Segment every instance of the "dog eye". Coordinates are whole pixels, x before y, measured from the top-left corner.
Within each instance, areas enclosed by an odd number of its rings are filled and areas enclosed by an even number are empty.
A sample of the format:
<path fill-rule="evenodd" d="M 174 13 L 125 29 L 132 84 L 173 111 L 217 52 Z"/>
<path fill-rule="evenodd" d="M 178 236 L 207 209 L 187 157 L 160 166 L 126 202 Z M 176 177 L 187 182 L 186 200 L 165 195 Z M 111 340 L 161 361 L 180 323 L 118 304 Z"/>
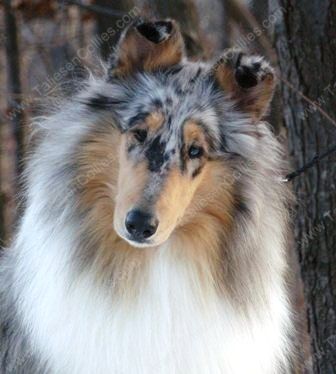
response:
<path fill-rule="evenodd" d="M 200 158 L 203 154 L 204 153 L 203 148 L 196 146 L 191 146 L 188 151 L 189 158 L 193 159 L 198 158 Z"/>
<path fill-rule="evenodd" d="M 137 130 L 133 131 L 134 136 L 137 141 L 141 143 L 142 143 L 146 140 L 147 136 L 147 131 L 142 129 Z"/>

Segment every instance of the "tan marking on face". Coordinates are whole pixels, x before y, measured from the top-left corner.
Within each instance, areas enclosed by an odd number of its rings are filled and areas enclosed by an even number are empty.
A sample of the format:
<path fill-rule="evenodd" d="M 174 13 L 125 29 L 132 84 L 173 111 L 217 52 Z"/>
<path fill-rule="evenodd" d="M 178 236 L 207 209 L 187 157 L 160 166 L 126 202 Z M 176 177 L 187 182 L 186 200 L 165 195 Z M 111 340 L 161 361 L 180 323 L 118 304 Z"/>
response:
<path fill-rule="evenodd" d="M 155 205 L 155 211 L 159 222 L 159 226 L 156 235 L 158 241 L 161 242 L 167 240 L 182 218 L 187 208 L 191 201 L 200 181 L 199 179 L 195 181 L 191 179 L 188 175 L 182 174 L 179 168 L 177 166 L 171 169 L 166 177 L 162 190 L 160 192 Z"/>
<path fill-rule="evenodd" d="M 229 265 L 226 260 L 225 244 L 231 234 L 234 221 L 234 209 L 235 200 L 234 196 L 235 184 L 235 179 L 231 169 L 222 162 L 213 161 L 206 164 L 202 173 L 202 179 L 177 229 L 177 236 L 182 238 L 188 245 L 185 246 L 185 255 L 191 263 L 198 264 L 198 271 L 204 282 L 204 286 L 209 285 L 209 280 L 216 289 L 220 292 L 227 292 L 223 280 L 226 275 L 225 267 Z"/>
<path fill-rule="evenodd" d="M 122 135 L 119 155 L 119 168 L 118 185 L 116 197 L 116 205 L 114 217 L 114 226 L 119 234 L 125 233 L 125 220 L 128 212 L 139 205 L 143 200 L 144 191 L 149 179 L 149 174 L 146 161 L 144 160 L 140 162 L 135 161 L 129 158 L 127 152 L 127 135 Z"/>
<path fill-rule="evenodd" d="M 130 157 L 127 152 L 127 148 L 132 141 L 132 134 L 127 134 L 122 136 L 120 156 L 120 167 L 117 198 L 116 196 L 115 226 L 117 230 L 122 236 L 127 234 L 125 232 L 124 221 L 128 212 L 135 208 L 144 207 L 149 211 L 158 219 L 159 223 L 158 230 L 152 239 L 155 245 L 159 244 L 168 239 L 169 235 L 173 232 L 176 226 L 183 216 L 201 180 L 200 176 L 194 180 L 191 176 L 193 170 L 201 166 L 204 162 L 204 158 L 190 160 L 186 160 L 186 163 L 190 169 L 190 173 L 182 173 L 178 164 L 172 165 L 169 171 L 162 176 L 158 176 L 162 183 L 155 194 L 153 199 L 150 203 L 145 200 L 146 189 L 151 188 L 150 184 L 153 183 L 152 174 L 148 169 L 148 164 L 146 160 L 138 162 Z M 185 123 L 185 141 L 190 145 L 196 145 L 201 146 L 205 149 L 208 148 L 203 130 L 195 122 Z M 155 129 L 162 124 L 163 120 L 162 115 L 152 114 L 145 120 L 147 126 Z"/>
<path fill-rule="evenodd" d="M 226 261 L 225 244 L 231 234 L 233 223 L 234 201 L 234 191 L 235 185 L 232 170 L 221 162 L 213 161 L 206 164 L 199 178 L 193 182 L 177 173 L 172 173 L 170 181 L 162 192 L 156 209 L 165 225 L 161 229 L 160 235 L 165 238 L 170 236 L 172 252 L 175 248 L 179 252 L 174 254 L 180 261 L 189 263 L 201 281 L 202 288 L 208 293 L 214 290 L 218 292 L 227 292 L 223 280 L 226 275 L 225 271 Z"/>
<path fill-rule="evenodd" d="M 138 299 L 141 288 L 147 283 L 148 269 L 157 248 L 138 249 L 129 244 L 118 235 L 114 229 L 114 221 L 119 219 L 123 222 L 126 212 L 142 199 L 144 190 L 149 180 L 147 170 L 143 163 L 135 165 L 127 158 L 126 137 L 113 130 L 109 129 L 104 132 L 93 133 L 83 144 L 77 158 L 78 166 L 77 190 L 79 194 L 80 209 L 85 217 L 81 226 L 82 234 L 89 249 L 89 262 L 97 271 L 97 280 L 108 285 L 115 294 L 127 299 L 131 303 Z M 190 271 L 195 271 L 205 289 L 210 289 L 222 283 L 223 237 L 230 232 L 232 221 L 233 193 L 234 185 L 230 169 L 220 162 L 210 162 L 205 164 L 200 176 L 193 180 L 182 174 L 177 167 L 171 170 L 153 207 L 153 212 L 159 216 L 160 224 L 156 238 L 158 245 L 170 237 L 172 256 L 176 257 L 177 263 L 184 262 L 190 267 Z M 119 210 L 115 208 L 119 203 Z"/>
<path fill-rule="evenodd" d="M 127 206 L 127 199 L 131 202 L 138 199 L 132 195 L 135 188 L 141 185 L 141 176 L 137 173 L 131 173 L 127 179 L 127 170 L 124 176 L 125 180 L 119 180 L 119 166 L 127 168 L 127 164 L 120 164 L 119 155 L 119 149 L 122 136 L 116 130 L 108 129 L 103 132 L 98 132 L 89 136 L 83 144 L 77 157 L 78 167 L 77 177 L 74 182 L 74 187 L 79 195 L 79 210 L 84 214 L 85 218 L 81 227 L 82 235 L 85 239 L 85 245 L 93 249 L 86 255 L 97 270 L 97 280 L 105 282 L 105 278 L 112 290 L 119 295 L 125 296 L 130 300 L 135 300 L 143 283 L 146 279 L 145 272 L 151 252 L 144 253 L 133 247 L 121 238 L 114 229 L 114 219 L 116 207 L 121 192 L 124 191 L 126 197 L 125 202 Z"/>
<path fill-rule="evenodd" d="M 184 137 L 185 151 L 183 156 L 187 167 L 188 173 L 191 174 L 198 169 L 204 166 L 206 159 L 206 154 L 209 149 L 209 145 L 206 139 L 206 136 L 201 126 L 194 121 L 190 120 L 191 121 L 186 122 L 183 129 L 184 133 Z M 204 154 L 202 157 L 194 159 L 189 159 L 188 151 L 191 146 L 196 146 L 200 147 L 204 150 Z"/>
<path fill-rule="evenodd" d="M 232 222 L 232 213 L 234 205 L 234 179 L 231 169 L 221 162 L 213 161 L 209 162 L 205 161 L 204 166 L 200 174 L 197 178 L 191 179 L 188 175 L 182 174 L 177 168 L 170 171 L 163 189 L 161 190 L 157 203 L 155 207 L 160 223 L 157 236 L 161 240 L 166 240 L 173 231 L 179 232 L 180 229 L 187 230 L 192 230 L 193 226 L 199 221 L 213 220 L 217 224 L 230 229 Z"/>
<path fill-rule="evenodd" d="M 138 162 L 129 158 L 127 152 L 127 135 L 123 137 L 121 144 L 119 182 L 116 211 L 115 216 L 115 225 L 121 236 L 128 234 L 125 232 L 124 221 L 128 212 L 134 208 L 144 207 L 149 211 L 158 219 L 159 223 L 158 229 L 152 239 L 154 245 L 158 245 L 165 241 L 180 224 L 183 220 L 186 214 L 190 218 L 193 214 L 189 213 L 190 205 L 197 214 L 196 204 L 192 205 L 193 201 L 197 200 L 197 190 L 203 191 L 202 185 L 206 186 L 206 182 L 203 178 L 208 178 L 210 165 L 208 165 L 208 169 L 203 173 L 202 168 L 207 166 L 206 153 L 209 147 L 207 143 L 206 136 L 202 127 L 193 121 L 189 121 L 184 126 L 184 141 L 187 150 L 190 145 L 196 145 L 203 148 L 205 153 L 200 158 L 194 159 L 188 159 L 188 155 L 185 155 L 187 172 L 181 172 L 178 164 L 171 165 L 170 170 L 164 175 L 159 177 L 162 183 L 151 202 L 146 202 L 144 197 L 146 189 L 153 183 L 146 160 Z M 195 178 L 192 177 L 192 172 L 197 169 L 201 170 L 199 175 Z M 205 187 L 204 193 L 209 192 L 209 187 Z M 201 199 L 207 203 L 207 200 L 201 196 Z M 205 209 L 207 204 L 200 209 Z"/>
<path fill-rule="evenodd" d="M 195 194 L 181 222 L 181 226 L 189 224 L 196 217 L 204 214 L 215 218 L 223 224 L 224 227 L 230 225 L 232 210 L 234 203 L 234 195 L 235 179 L 230 168 L 226 166 L 224 162 L 218 161 L 212 161 L 206 164 L 202 173 L 202 177 Z"/>
<path fill-rule="evenodd" d="M 153 133 L 154 133 L 163 125 L 164 121 L 164 117 L 161 111 L 155 111 L 151 113 L 146 117 L 144 122 L 148 129 Z"/>
<path fill-rule="evenodd" d="M 201 145 L 207 149 L 208 148 L 204 131 L 197 123 L 191 120 L 187 121 L 184 125 L 184 142 L 187 144 L 191 144 L 195 143 Z"/>
<path fill-rule="evenodd" d="M 137 144 L 139 142 L 138 141 L 135 137 L 135 132 L 138 130 L 145 130 L 149 133 L 148 134 L 149 137 L 153 137 L 157 131 L 161 128 L 164 123 L 164 118 L 165 120 L 163 113 L 160 111 L 154 111 L 150 113 L 141 121 L 140 121 L 132 127 L 131 131 L 130 131 L 124 135 L 127 139 L 127 143 L 129 146 L 133 144 Z"/>

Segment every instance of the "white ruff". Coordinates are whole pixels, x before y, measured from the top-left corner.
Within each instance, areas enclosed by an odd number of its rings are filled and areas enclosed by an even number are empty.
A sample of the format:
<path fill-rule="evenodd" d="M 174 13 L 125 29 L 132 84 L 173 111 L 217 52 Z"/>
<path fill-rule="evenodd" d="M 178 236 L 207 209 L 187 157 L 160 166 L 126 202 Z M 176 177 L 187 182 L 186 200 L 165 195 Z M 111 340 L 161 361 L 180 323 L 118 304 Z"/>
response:
<path fill-rule="evenodd" d="M 272 307 L 247 319 L 232 308 L 227 301 L 209 293 L 205 295 L 200 285 L 200 281 L 187 264 L 171 256 L 171 249 L 166 245 L 160 248 L 154 255 L 147 282 L 137 302 L 115 300 L 104 291 L 94 286 L 91 275 L 77 279 L 69 273 L 68 255 L 71 251 L 71 226 L 53 236 L 51 227 L 43 227 L 31 221 L 33 214 L 26 214 L 21 233 L 25 232 L 26 253 L 22 253 L 17 275 L 19 284 L 23 280 L 23 291 L 20 304 L 23 317 L 33 336 L 33 343 L 43 357 L 48 357 L 51 373 L 78 374 L 106 373 L 121 374 L 192 374 L 246 374 L 279 373 L 276 362 L 283 352 L 284 325 L 288 323 L 287 305 L 282 287 L 270 283 L 268 292 Z M 271 238 L 264 237 L 269 251 L 276 253 L 280 250 L 274 243 L 271 249 Z M 75 283 L 69 288 L 70 281 Z M 32 252 L 29 244 L 35 248 Z"/>

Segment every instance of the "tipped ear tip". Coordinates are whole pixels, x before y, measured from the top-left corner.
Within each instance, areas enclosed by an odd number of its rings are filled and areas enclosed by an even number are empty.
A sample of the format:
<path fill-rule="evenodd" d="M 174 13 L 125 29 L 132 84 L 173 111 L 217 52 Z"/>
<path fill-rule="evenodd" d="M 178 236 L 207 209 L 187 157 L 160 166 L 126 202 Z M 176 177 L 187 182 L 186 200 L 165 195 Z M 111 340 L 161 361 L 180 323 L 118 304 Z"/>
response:
<path fill-rule="evenodd" d="M 176 23 L 169 19 L 153 21 L 145 21 L 139 22 L 135 25 L 134 25 L 137 32 L 150 41 L 156 44 L 160 43 L 170 38 L 173 32 L 176 27 Z"/>
<path fill-rule="evenodd" d="M 185 54 L 183 37 L 182 36 L 177 22 L 171 19 L 155 20 L 145 20 L 139 17 L 121 34 L 116 50 L 111 61 L 111 74 L 117 76 L 128 75 L 135 71 L 152 71 L 157 69 L 171 66 L 180 63 Z"/>
<path fill-rule="evenodd" d="M 238 66 L 235 72 L 235 78 L 239 86 L 243 88 L 251 88 L 257 85 L 258 84 L 258 80 L 255 74 L 249 70 L 245 67 L 241 66 Z"/>

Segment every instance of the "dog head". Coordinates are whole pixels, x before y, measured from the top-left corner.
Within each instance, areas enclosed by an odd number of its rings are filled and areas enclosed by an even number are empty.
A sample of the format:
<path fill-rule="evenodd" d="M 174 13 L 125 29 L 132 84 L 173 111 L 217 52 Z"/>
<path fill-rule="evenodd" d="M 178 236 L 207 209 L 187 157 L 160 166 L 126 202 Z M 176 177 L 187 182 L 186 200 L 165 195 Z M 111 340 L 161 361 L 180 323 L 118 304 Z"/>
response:
<path fill-rule="evenodd" d="M 218 60 L 210 64 L 190 62 L 185 58 L 183 40 L 177 24 L 171 20 L 134 24 L 125 31 L 117 47 L 109 73 L 109 89 L 91 98 L 91 107 L 111 113 L 120 132 L 120 138 L 117 143 L 119 171 L 116 184 L 114 212 L 114 227 L 118 235 L 134 246 L 141 247 L 156 246 L 167 240 L 176 230 L 186 228 L 189 222 L 201 214 L 223 221 L 230 219 L 235 199 L 235 178 L 233 160 L 237 158 L 247 158 L 247 153 L 255 146 L 258 137 L 256 124 L 265 114 L 272 96 L 275 82 L 273 70 L 263 58 L 258 56 L 249 56 L 238 50 L 229 50 Z"/>

